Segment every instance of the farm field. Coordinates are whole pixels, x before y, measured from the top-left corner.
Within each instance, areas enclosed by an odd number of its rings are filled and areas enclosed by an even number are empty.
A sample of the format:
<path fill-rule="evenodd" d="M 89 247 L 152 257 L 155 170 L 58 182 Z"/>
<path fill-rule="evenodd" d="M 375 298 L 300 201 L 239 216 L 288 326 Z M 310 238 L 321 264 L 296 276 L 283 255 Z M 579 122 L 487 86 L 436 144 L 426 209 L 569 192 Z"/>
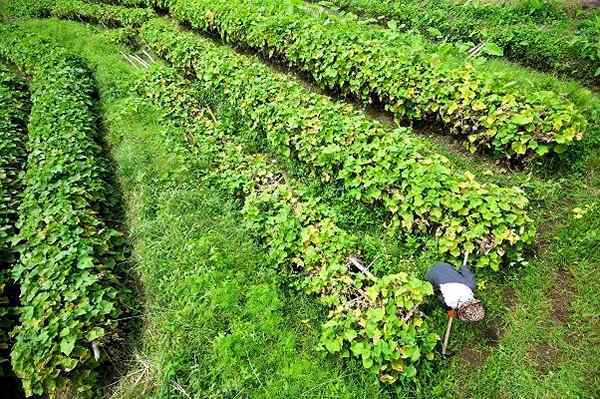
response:
<path fill-rule="evenodd" d="M 513 61 L 533 68 L 560 74 L 597 86 L 599 73 L 597 69 L 599 58 L 597 37 L 600 32 L 600 13 L 593 8 L 586 10 L 561 2 L 517 2 L 511 5 L 475 4 L 468 2 L 438 1 L 425 2 L 411 1 L 353 0 L 334 0 L 321 3 L 330 6 L 332 10 L 352 13 L 362 18 L 370 18 L 372 22 L 384 25 L 391 29 L 414 30 L 435 42 L 450 42 L 485 53 L 493 57 L 504 56 Z"/>
<path fill-rule="evenodd" d="M 598 11 L 549 3 L 477 3 L 357 0 L 317 2 L 259 0 L 44 0 L 2 0 L 0 30 L 0 381 L 10 398 L 591 398 L 600 397 L 600 280 L 596 270 L 600 260 L 600 100 L 597 94 Z M 440 353 L 448 318 L 425 274 L 439 260 L 459 266 L 465 254 L 477 280 L 476 295 L 485 307 L 486 317 L 477 323 L 455 319 L 447 358 Z M 538 44 L 513 44 L 520 33 Z"/>

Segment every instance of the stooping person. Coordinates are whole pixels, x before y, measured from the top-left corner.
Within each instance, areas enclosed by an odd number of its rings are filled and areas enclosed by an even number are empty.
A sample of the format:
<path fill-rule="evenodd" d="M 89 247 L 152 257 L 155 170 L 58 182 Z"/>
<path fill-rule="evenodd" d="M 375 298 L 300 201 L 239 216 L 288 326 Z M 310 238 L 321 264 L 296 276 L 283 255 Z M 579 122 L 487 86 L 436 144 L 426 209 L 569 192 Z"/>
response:
<path fill-rule="evenodd" d="M 449 319 L 448 327 L 445 335 L 441 354 L 446 355 L 446 349 L 453 318 L 457 316 L 462 320 L 467 321 L 481 321 L 485 316 L 485 312 L 483 306 L 480 301 L 475 298 L 474 293 L 476 285 L 474 274 L 470 271 L 466 264 L 467 256 L 465 256 L 465 260 L 461 268 L 457 270 L 450 264 L 443 262 L 438 262 L 430 269 L 426 275 L 426 279 L 432 284 L 438 297 L 446 309 Z"/>

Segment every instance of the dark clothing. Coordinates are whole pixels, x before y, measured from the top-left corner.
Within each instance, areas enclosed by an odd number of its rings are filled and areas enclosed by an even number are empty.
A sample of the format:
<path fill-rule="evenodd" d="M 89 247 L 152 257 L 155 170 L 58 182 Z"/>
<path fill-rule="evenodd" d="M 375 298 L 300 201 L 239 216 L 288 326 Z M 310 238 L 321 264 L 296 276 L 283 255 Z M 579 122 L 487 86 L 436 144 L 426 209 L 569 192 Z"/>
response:
<path fill-rule="evenodd" d="M 426 275 L 426 279 L 431 282 L 435 289 L 439 289 L 440 285 L 448 283 L 459 283 L 467 285 L 470 289 L 474 291 L 476 285 L 474 276 L 467 266 L 462 266 L 458 271 L 452 266 L 444 262 L 438 262 L 430 269 Z"/>
<path fill-rule="evenodd" d="M 474 291 L 475 287 L 475 279 L 473 273 L 465 266 L 463 266 L 457 271 L 454 267 L 447 263 L 443 262 L 438 262 L 430 269 L 426 275 L 427 280 L 432 283 L 434 290 L 440 301 L 448 311 L 453 308 L 447 304 L 447 301 L 440 289 L 441 284 L 456 283 L 465 285 Z"/>

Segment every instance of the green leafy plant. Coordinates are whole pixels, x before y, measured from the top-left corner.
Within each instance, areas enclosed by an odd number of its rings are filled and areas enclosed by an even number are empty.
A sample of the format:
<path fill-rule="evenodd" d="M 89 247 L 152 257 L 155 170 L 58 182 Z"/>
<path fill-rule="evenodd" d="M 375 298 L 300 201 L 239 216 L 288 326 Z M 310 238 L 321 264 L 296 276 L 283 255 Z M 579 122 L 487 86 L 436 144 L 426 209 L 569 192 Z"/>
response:
<path fill-rule="evenodd" d="M 286 276 L 292 272 L 292 284 L 303 291 L 317 296 L 330 311 L 328 320 L 322 327 L 321 349 L 345 357 L 353 356 L 361 359 L 364 367 L 377 373 L 383 382 L 392 383 L 401 377 L 414 378 L 421 363 L 434 359 L 433 350 L 438 340 L 429 323 L 416 309 L 433 293 L 431 285 L 405 273 L 377 277 L 352 265 L 351 257 L 360 254 L 359 238 L 338 227 L 336 214 L 301 182 L 285 173 L 275 160 L 264 154 L 248 152 L 238 130 L 211 118 L 198 100 L 204 95 L 176 74 L 174 70 L 157 67 L 150 70 L 140 83 L 138 91 L 153 101 L 163 110 L 165 118 L 188 131 L 188 140 L 198 154 L 209 162 L 204 178 L 211 184 L 222 187 L 231 195 L 242 200 L 245 219 L 251 230 L 266 247 L 279 271 Z"/>
<path fill-rule="evenodd" d="M 7 10 L 9 15 L 13 17 L 47 17 L 50 15 L 50 11 L 56 0 L 11 0 L 7 2 Z"/>
<path fill-rule="evenodd" d="M 107 174 L 98 142 L 97 121 L 94 112 L 94 81 L 85 63 L 61 49 L 14 25 L 0 25 L 0 56 L 14 63 L 31 77 L 32 106 L 28 129 L 26 173 L 22 181 L 25 188 L 19 209 L 18 234 L 14 241 L 20 256 L 11 273 L 20 288 L 19 323 L 13 333 L 15 341 L 11 354 L 13 370 L 22 381 L 26 396 L 44 395 L 53 398 L 61 391 L 69 390 L 79 398 L 92 396 L 96 368 L 99 364 L 100 346 L 114 333 L 120 311 L 117 296 L 121 293 L 120 302 L 126 298 L 115 273 L 118 264 L 124 259 L 122 234 L 103 220 L 110 208 L 106 183 Z"/>
<path fill-rule="evenodd" d="M 352 198 L 387 210 L 392 228 L 401 236 L 408 234 L 435 238 L 435 249 L 444 257 L 458 260 L 463 252 L 471 252 L 478 266 L 498 270 L 505 261 L 514 257 L 533 239 L 535 230 L 526 210 L 528 202 L 521 190 L 479 183 L 471 173 L 456 173 L 447 159 L 433 152 L 422 142 L 414 138 L 408 129 L 385 130 L 379 123 L 371 121 L 348 105 L 332 102 L 326 97 L 310 93 L 298 83 L 276 74 L 255 60 L 237 55 L 227 48 L 217 46 L 209 40 L 178 31 L 176 27 L 161 20 L 154 20 L 142 25 L 139 38 L 152 49 L 191 76 L 195 77 L 208 98 L 222 92 L 222 101 L 240 112 L 240 122 L 260 133 L 273 153 L 304 165 L 325 184 L 335 184 Z"/>
<path fill-rule="evenodd" d="M 169 10 L 173 17 L 196 28 L 220 35 L 225 40 L 239 46 L 254 48 L 269 57 L 280 58 L 311 75 L 322 87 L 338 89 L 365 102 L 380 101 L 399 120 L 419 121 L 424 120 L 444 124 L 447 133 L 463 137 L 465 147 L 472 152 L 482 149 L 491 151 L 497 155 L 515 159 L 546 156 L 551 153 L 563 153 L 570 144 L 582 138 L 587 125 L 581 111 L 562 94 L 541 87 L 535 88 L 525 79 L 520 80 L 518 70 L 497 72 L 483 65 L 466 63 L 463 55 L 457 56 L 416 36 L 397 32 L 391 34 L 357 23 L 353 19 L 325 14 L 306 12 L 306 7 L 274 1 L 262 1 L 248 9 L 244 2 L 193 0 L 148 1 L 147 5 Z M 64 1 L 69 4 L 68 10 L 57 14 L 71 18 L 90 15 L 72 1 Z M 504 49 L 489 39 L 480 52 L 490 55 L 501 55 Z M 94 12 L 98 17 L 105 12 L 99 9 Z"/>
<path fill-rule="evenodd" d="M 27 90 L 23 82 L 0 64 L 0 377 L 10 374 L 10 367 L 8 353 L 10 346 L 9 332 L 14 325 L 15 313 L 14 303 L 15 299 L 9 289 L 10 283 L 10 271 L 17 258 L 12 242 L 17 232 L 16 224 L 18 217 L 17 210 L 22 196 L 22 178 L 24 162 L 26 157 L 25 140 L 25 128 L 29 112 L 29 100 Z"/>
<path fill-rule="evenodd" d="M 482 52 L 488 55 L 496 56 L 500 57 L 503 56 L 504 52 L 502 48 L 496 44 L 492 42 L 486 42 L 482 48 Z"/>
<path fill-rule="evenodd" d="M 112 5 L 87 3 L 79 0 L 56 0 L 50 11 L 52 15 L 60 18 L 79 19 L 100 24 L 111 27 L 119 26 L 123 26 L 135 28 L 150 19 L 156 17 L 156 13 L 152 10 L 147 8 L 131 8 Z"/>
<path fill-rule="evenodd" d="M 598 31 L 593 29 L 592 22 L 599 12 L 581 13 L 572 17 L 563 10 L 549 6 L 547 2 L 536 0 L 525 1 L 517 7 L 510 4 L 483 4 L 479 2 L 457 2 L 449 0 L 411 0 L 395 1 L 373 0 L 333 0 L 328 3 L 343 11 L 349 12 L 384 23 L 393 22 L 396 26 L 401 25 L 405 31 L 415 31 L 434 42 L 492 42 L 505 49 L 504 55 L 510 59 L 527 66 L 545 71 L 552 71 L 596 85 L 600 83 L 597 76 L 593 74 L 600 62 L 600 53 L 596 52 L 598 40 Z M 436 31 L 430 30 L 433 25 Z"/>
<path fill-rule="evenodd" d="M 562 153 L 574 141 L 581 139 L 587 122 L 574 104 L 556 92 L 533 88 L 528 80 L 521 80 L 516 72 L 497 72 L 483 65 L 466 63 L 463 56 L 458 57 L 413 35 L 387 32 L 355 21 L 346 17 L 306 12 L 304 7 L 273 0 L 255 1 L 172 0 L 160 6 L 166 7 L 175 19 L 203 31 L 217 34 L 229 43 L 258 50 L 267 57 L 280 59 L 293 66 L 310 74 L 321 87 L 337 90 L 367 102 L 378 100 L 400 121 L 435 121 L 443 124 L 446 133 L 463 137 L 466 148 L 472 151 L 487 149 L 501 156 L 512 158 L 543 156 L 549 153 Z"/>

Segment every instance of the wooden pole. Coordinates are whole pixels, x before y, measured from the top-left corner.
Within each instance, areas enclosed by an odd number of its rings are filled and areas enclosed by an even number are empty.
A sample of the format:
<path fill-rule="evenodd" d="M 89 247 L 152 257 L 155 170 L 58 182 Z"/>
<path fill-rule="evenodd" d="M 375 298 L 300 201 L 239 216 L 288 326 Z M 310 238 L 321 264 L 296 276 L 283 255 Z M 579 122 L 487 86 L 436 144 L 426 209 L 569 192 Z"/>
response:
<path fill-rule="evenodd" d="M 366 276 L 372 280 L 376 280 L 376 277 L 361 263 L 359 259 L 354 256 L 350 256 L 347 261 L 353 265 Z"/>
<path fill-rule="evenodd" d="M 444 339 L 442 350 L 442 355 L 445 356 L 446 354 L 447 346 L 451 329 L 452 324 L 454 316 L 453 318 L 452 315 L 449 319 L 447 329 L 445 334 Z"/>

